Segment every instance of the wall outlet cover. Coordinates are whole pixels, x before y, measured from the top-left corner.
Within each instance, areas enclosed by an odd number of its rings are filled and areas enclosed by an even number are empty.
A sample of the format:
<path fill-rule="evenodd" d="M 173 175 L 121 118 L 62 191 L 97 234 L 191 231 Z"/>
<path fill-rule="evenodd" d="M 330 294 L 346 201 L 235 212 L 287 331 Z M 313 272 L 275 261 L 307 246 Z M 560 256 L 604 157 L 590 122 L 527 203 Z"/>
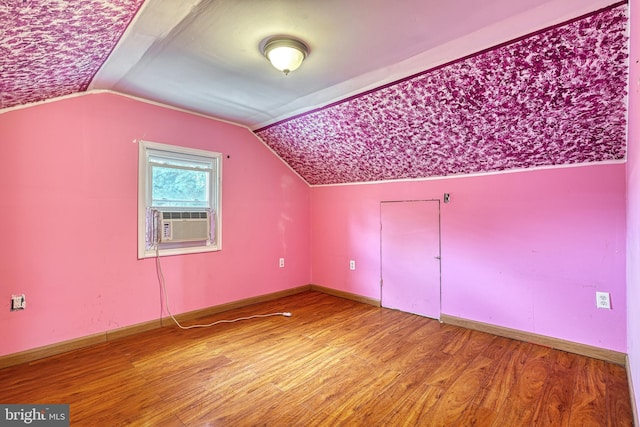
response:
<path fill-rule="evenodd" d="M 597 308 L 606 309 L 611 309 L 610 298 L 610 294 L 607 292 L 596 292 L 596 304 Z"/>
<path fill-rule="evenodd" d="M 26 308 L 26 299 L 24 294 L 20 294 L 22 295 L 12 295 L 11 298 L 11 311 L 20 310 L 22 310 Z"/>

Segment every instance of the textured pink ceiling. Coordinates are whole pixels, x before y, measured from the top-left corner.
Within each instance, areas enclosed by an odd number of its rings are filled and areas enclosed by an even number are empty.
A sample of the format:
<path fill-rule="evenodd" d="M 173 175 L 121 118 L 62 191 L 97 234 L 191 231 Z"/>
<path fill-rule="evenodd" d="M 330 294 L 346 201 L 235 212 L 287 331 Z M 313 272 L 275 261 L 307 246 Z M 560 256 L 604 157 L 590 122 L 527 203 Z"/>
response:
<path fill-rule="evenodd" d="M 416 178 L 623 159 L 625 155 L 625 107 L 627 72 L 626 5 L 620 5 L 504 45 L 303 115 L 257 130 L 257 135 L 312 185 Z"/>
<path fill-rule="evenodd" d="M 93 77 L 110 53 L 144 0 L 13 0 L 0 2 L 0 109 L 86 90 Z"/>

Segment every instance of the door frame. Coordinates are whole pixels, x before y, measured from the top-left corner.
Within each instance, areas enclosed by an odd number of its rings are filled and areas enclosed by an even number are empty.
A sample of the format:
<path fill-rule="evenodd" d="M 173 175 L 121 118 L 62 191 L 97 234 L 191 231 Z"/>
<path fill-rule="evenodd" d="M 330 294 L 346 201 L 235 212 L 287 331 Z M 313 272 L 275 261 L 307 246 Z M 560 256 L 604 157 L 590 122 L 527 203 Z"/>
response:
<path fill-rule="evenodd" d="M 388 203 L 426 202 L 437 202 L 438 240 L 438 256 L 436 257 L 438 260 L 438 276 L 439 308 L 438 321 L 441 317 L 442 313 L 442 235 L 441 216 L 442 208 L 440 199 L 434 198 L 432 199 L 409 199 L 387 200 L 381 200 L 379 209 L 380 235 L 380 253 L 379 257 L 380 261 L 380 279 L 379 283 L 380 301 L 381 308 L 383 305 L 383 288 L 383 281 L 382 238 L 382 208 L 383 204 Z"/>

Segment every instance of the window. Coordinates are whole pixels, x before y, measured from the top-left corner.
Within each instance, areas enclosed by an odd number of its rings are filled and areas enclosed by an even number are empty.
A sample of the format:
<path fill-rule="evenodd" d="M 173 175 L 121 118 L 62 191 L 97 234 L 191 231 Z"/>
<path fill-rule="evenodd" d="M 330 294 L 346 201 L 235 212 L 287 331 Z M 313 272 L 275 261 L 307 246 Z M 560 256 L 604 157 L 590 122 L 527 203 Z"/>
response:
<path fill-rule="evenodd" d="M 139 147 L 138 220 L 138 259 L 159 255 L 173 255 L 221 250 L 221 177 L 222 155 L 218 153 L 145 141 L 140 141 Z"/>

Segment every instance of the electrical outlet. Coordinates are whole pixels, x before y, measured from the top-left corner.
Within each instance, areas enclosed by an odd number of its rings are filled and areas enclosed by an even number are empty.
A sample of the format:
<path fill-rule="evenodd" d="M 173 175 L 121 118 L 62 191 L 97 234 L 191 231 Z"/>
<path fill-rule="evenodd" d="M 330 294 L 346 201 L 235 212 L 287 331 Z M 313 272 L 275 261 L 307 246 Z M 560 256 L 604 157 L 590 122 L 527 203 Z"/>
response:
<path fill-rule="evenodd" d="M 610 298 L 610 294 L 607 292 L 596 292 L 596 304 L 597 308 L 607 309 L 611 309 Z"/>
<path fill-rule="evenodd" d="M 24 294 L 20 294 L 22 295 L 12 295 L 11 298 L 11 311 L 22 310 L 26 308 L 26 299 Z"/>
<path fill-rule="evenodd" d="M 351 270 L 355 270 L 356 268 L 355 260 L 350 260 L 349 263 L 349 269 Z"/>
<path fill-rule="evenodd" d="M 279 266 L 280 268 L 284 268 L 285 266 L 285 260 L 284 258 L 280 258 L 279 261 Z"/>

